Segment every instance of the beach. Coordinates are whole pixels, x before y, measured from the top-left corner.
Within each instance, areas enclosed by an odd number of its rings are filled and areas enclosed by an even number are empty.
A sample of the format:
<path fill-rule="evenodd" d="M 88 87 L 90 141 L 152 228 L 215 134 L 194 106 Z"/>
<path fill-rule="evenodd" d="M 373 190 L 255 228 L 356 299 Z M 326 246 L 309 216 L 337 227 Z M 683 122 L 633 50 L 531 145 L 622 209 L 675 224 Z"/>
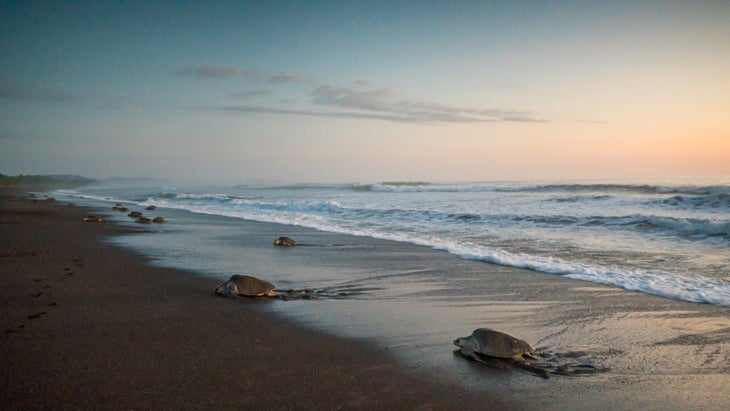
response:
<path fill-rule="evenodd" d="M 401 287 L 412 272 L 460 273 L 460 285 L 471 290 L 475 300 L 459 299 L 459 316 L 444 318 L 457 329 L 434 338 L 426 322 L 401 323 L 404 334 L 444 343 L 417 348 L 410 337 L 399 345 L 383 344 L 379 338 L 363 338 L 356 330 L 372 331 L 372 327 L 355 327 L 350 338 L 311 325 L 311 312 L 336 309 L 339 316 L 360 320 L 397 311 L 404 299 L 371 301 L 358 297 L 307 302 L 233 300 L 214 296 L 213 289 L 221 280 L 192 270 L 162 267 L 141 254 L 108 242 L 109 237 L 142 236 L 152 242 L 158 233 L 128 224 L 83 222 L 83 217 L 98 210 L 27 197 L 22 191 L 3 191 L 0 204 L 0 256 L 2 263 L 2 396 L 8 409 L 160 409 L 260 408 L 265 409 L 542 409 L 727 409 L 730 402 L 730 310 L 726 307 L 684 302 L 546 274 L 467 260 L 427 247 L 292 227 L 286 233 L 313 242 L 346 245 L 338 247 L 302 247 L 287 256 L 273 250 L 268 240 L 281 226 L 236 220 L 240 259 L 251 262 L 239 274 L 331 270 L 399 275 Z M 518 370 L 489 368 L 466 360 L 453 353 L 452 339 L 491 324 L 504 328 L 539 347 L 582 356 L 599 366 L 599 374 L 572 377 L 558 376 L 545 380 Z M 419 309 L 432 311 L 435 322 L 440 308 L 449 303 L 449 290 L 416 288 L 391 292 L 408 293 L 408 299 L 428 300 Z M 177 213 L 179 221 L 194 214 Z"/>

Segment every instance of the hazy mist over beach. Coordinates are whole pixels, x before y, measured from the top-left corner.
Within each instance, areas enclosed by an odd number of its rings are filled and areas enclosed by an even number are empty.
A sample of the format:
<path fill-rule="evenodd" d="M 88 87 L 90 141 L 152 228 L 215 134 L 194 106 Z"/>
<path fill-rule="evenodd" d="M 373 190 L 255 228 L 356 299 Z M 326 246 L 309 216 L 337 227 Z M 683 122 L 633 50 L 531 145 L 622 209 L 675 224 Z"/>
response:
<path fill-rule="evenodd" d="M 460 181 L 651 177 L 730 174 L 730 5 L 724 1 L 676 2 L 436 2 L 299 2 L 171 1 L 153 2 L 3 2 L 0 11 L 0 171 L 5 174 L 77 174 L 95 178 L 152 177 L 192 183 L 236 183 L 253 180 L 303 182 Z"/>
<path fill-rule="evenodd" d="M 158 1 L 0 0 L 0 303 L 1 398 L 6 409 L 247 409 L 630 410 L 730 410 L 730 1 L 401 1 L 162 0 Z"/>

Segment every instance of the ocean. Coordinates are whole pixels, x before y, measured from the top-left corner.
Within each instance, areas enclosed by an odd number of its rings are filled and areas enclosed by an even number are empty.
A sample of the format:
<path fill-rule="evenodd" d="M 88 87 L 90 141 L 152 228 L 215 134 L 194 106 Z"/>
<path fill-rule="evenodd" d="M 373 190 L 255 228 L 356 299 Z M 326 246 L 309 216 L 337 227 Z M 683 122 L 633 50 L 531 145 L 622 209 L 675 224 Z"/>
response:
<path fill-rule="evenodd" d="M 52 194 L 57 197 L 87 201 L 106 206 L 119 202 L 141 206 L 154 205 L 163 209 L 184 210 L 201 215 L 212 215 L 311 228 L 321 231 L 405 242 L 439 249 L 468 260 L 520 268 L 638 291 L 672 299 L 730 307 L 730 176 L 692 179 L 551 182 L 486 182 L 468 183 L 384 182 L 369 184 L 238 185 L 195 187 L 155 186 L 140 187 L 92 186 L 71 190 L 59 190 Z"/>

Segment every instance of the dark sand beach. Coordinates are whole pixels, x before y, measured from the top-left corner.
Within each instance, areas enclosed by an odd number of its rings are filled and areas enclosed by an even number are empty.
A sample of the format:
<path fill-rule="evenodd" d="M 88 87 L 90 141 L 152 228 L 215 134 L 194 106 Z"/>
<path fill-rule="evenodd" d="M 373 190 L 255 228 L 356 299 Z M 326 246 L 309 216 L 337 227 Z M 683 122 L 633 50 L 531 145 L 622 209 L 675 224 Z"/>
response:
<path fill-rule="evenodd" d="M 349 247 L 331 252 L 359 268 L 370 259 L 406 272 L 414 267 L 477 273 L 490 281 L 487 285 L 470 284 L 476 294 L 490 293 L 495 300 L 473 317 L 474 327 L 513 322 L 511 330 L 539 345 L 546 340 L 556 347 L 577 344 L 604 372 L 589 376 L 542 379 L 523 372 L 492 369 L 451 356 L 450 340 L 445 338 L 443 352 L 448 354 L 442 374 L 454 373 L 469 381 L 444 376 L 433 366 L 415 366 L 373 340 L 342 338 L 301 325 L 256 302 L 215 297 L 212 292 L 218 281 L 181 270 L 152 266 L 146 258 L 101 240 L 135 229 L 113 223 L 86 223 L 81 220 L 92 211 L 58 202 L 28 199 L 22 192 L 5 190 L 0 199 L 0 288 L 3 409 L 252 409 L 587 409 L 726 410 L 730 405 L 730 310 L 724 307 L 682 302 L 559 277 L 464 260 L 437 250 L 405 244 L 379 251 L 384 242 L 374 242 L 366 257 Z M 252 222 L 246 230 L 258 231 L 270 226 Z M 256 256 L 257 248 L 248 246 L 241 255 Z"/>
<path fill-rule="evenodd" d="M 101 243 L 100 238 L 121 230 L 111 224 L 82 222 L 85 210 L 44 202 L 34 203 L 5 193 L 2 197 L 0 250 L 2 261 L 2 341 L 2 396 L 4 409 L 384 409 L 439 409 L 480 407 L 507 408 L 489 392 L 477 393 L 433 383 L 400 371 L 398 365 L 381 350 L 357 341 L 335 338 L 311 331 L 256 309 L 255 304 L 213 296 L 212 290 L 218 283 L 183 272 L 146 265 L 143 258 Z"/>

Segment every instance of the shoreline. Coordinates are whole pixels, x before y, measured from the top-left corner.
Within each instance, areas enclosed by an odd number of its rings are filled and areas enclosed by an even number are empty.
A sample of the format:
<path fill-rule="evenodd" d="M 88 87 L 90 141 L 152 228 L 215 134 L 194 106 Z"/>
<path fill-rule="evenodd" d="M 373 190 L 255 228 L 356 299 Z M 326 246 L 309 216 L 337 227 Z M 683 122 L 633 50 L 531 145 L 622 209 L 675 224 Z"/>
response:
<path fill-rule="evenodd" d="M 100 242 L 101 237 L 126 231 L 114 224 L 81 222 L 86 210 L 51 202 L 34 202 L 4 190 L 0 207 L 3 272 L 2 299 L 2 396 L 6 409 L 208 409 L 212 408 L 313 409 L 475 409 L 475 404 L 488 405 L 495 409 L 513 408 L 488 393 L 477 393 L 428 381 L 403 371 L 387 353 L 366 343 L 322 334 L 256 308 L 257 302 L 226 299 L 212 294 L 217 281 L 184 271 L 150 266 L 142 256 Z"/>
<path fill-rule="evenodd" d="M 245 370 L 255 370 L 246 382 L 224 381 L 290 401 L 285 404 L 266 397 L 262 402 L 232 398 L 225 388 L 209 383 L 197 401 L 175 397 L 170 386 L 163 387 L 168 400 L 185 407 L 204 408 L 211 397 L 228 399 L 210 405 L 256 405 L 266 408 L 373 408 L 478 409 L 570 409 L 592 408 L 597 402 L 614 409 L 727 409 L 730 399 L 725 389 L 730 383 L 730 322 L 727 308 L 671 300 L 570 279 L 467 260 L 425 247 L 336 234 L 318 233 L 324 240 L 354 243 L 338 250 L 309 246 L 305 256 L 288 253 L 284 259 L 279 252 L 274 262 L 266 259 L 271 247 L 260 248 L 261 238 L 269 238 L 272 224 L 241 222 L 241 227 L 252 240 L 238 238 L 234 244 L 248 260 L 263 260 L 252 267 L 254 276 L 264 272 L 332 269 L 369 270 L 387 274 L 422 268 L 438 274 L 472 273 L 490 279 L 489 288 L 474 290 L 475 312 L 466 301 L 460 313 L 474 318 L 448 318 L 444 320 L 468 324 L 437 338 L 447 342 L 435 348 L 414 347 L 412 340 L 399 347 L 356 335 L 354 339 L 320 332 L 310 309 L 337 308 L 344 316 L 353 315 L 352 306 L 361 305 L 364 310 L 380 309 L 385 316 L 402 307 L 401 302 L 348 300 L 339 305 L 294 305 L 221 299 L 212 295 L 212 289 L 220 282 L 188 271 L 150 266 L 151 259 L 99 239 L 140 230 L 123 225 L 82 223 L 84 208 L 16 199 L 8 218 L 21 221 L 0 225 L 4 233 L 33 225 L 37 235 L 55 224 L 78 237 L 84 246 L 58 251 L 74 264 L 71 254 L 87 246 L 89 255 L 105 256 L 92 262 L 81 256 L 85 269 L 92 267 L 104 278 L 84 277 L 84 282 L 107 281 L 120 289 L 108 295 L 125 298 L 112 304 L 120 313 L 131 311 L 140 321 L 124 321 L 90 287 L 79 293 L 71 306 L 90 304 L 116 321 L 137 329 L 135 345 L 151 345 L 162 358 L 170 358 L 159 345 L 175 347 L 174 361 L 196 370 L 206 353 L 215 352 L 225 336 L 247 342 L 246 346 L 227 347 L 215 360 L 246 357 L 246 365 L 208 365 L 204 370 L 221 382 L 225 379 L 209 367 L 221 367 L 240 378 Z M 585 377 L 553 378 L 545 383 L 523 373 L 488 369 L 451 355 L 450 340 L 484 323 L 508 324 L 514 333 L 538 346 L 549 343 L 564 348 L 579 340 L 581 348 L 612 371 Z M 279 359 L 274 348 L 246 338 L 256 323 L 267 338 L 281 331 L 287 348 L 295 341 L 296 350 Z M 37 271 L 54 265 L 28 253 L 45 253 L 59 245 L 47 240 L 37 249 L 19 250 L 12 258 L 35 266 Z M 3 354 L 10 336 L 24 335 L 31 325 L 44 324 L 62 304 L 57 303 L 36 319 L 24 319 L 27 328 L 3 335 Z M 182 327 L 191 335 L 214 334 L 194 344 L 175 339 L 173 330 Z M 173 366 L 148 359 L 156 372 L 181 383 L 179 376 L 171 377 Z M 422 306 L 435 317 L 443 314 L 447 293 L 437 303 Z M 125 392 L 127 408 L 149 408 L 142 398 Z M 109 343 L 127 353 L 142 350 L 107 337 Z M 162 338 L 154 320 L 170 321 Z M 200 355 L 197 361 L 179 353 L 187 347 Z M 141 371 L 121 363 L 116 364 L 131 376 Z M 84 323 L 85 328 L 99 333 L 100 324 Z M 186 304 L 205 307 L 202 313 L 190 311 Z M 199 321 L 188 325 L 180 310 Z M 151 240 L 161 233 L 141 233 L 142 238 Z M 31 297 L 16 296 L 18 301 L 41 301 Z M 432 290 L 422 294 L 424 301 L 435 296 Z M 483 305 L 484 294 L 488 294 L 495 300 Z M 3 201 L 3 221 L 10 202 Z M 64 320 L 78 328 L 76 317 Z M 82 267 L 68 279 L 78 280 Z M 47 219 L 42 225 L 26 218 Z M 283 310 L 295 312 L 295 318 L 282 314 Z M 411 322 L 405 332 L 420 326 Z M 33 383 L 32 374 L 20 380 Z M 68 351 L 68 340 L 58 349 Z M 314 388 L 308 384 L 326 378 Z M 315 230 L 292 228 L 310 234 Z M 430 353 L 426 361 L 416 356 Z M 128 297 L 120 290 L 133 290 Z M 156 340 L 142 334 L 158 335 Z M 154 314 L 163 309 L 167 315 Z"/>

